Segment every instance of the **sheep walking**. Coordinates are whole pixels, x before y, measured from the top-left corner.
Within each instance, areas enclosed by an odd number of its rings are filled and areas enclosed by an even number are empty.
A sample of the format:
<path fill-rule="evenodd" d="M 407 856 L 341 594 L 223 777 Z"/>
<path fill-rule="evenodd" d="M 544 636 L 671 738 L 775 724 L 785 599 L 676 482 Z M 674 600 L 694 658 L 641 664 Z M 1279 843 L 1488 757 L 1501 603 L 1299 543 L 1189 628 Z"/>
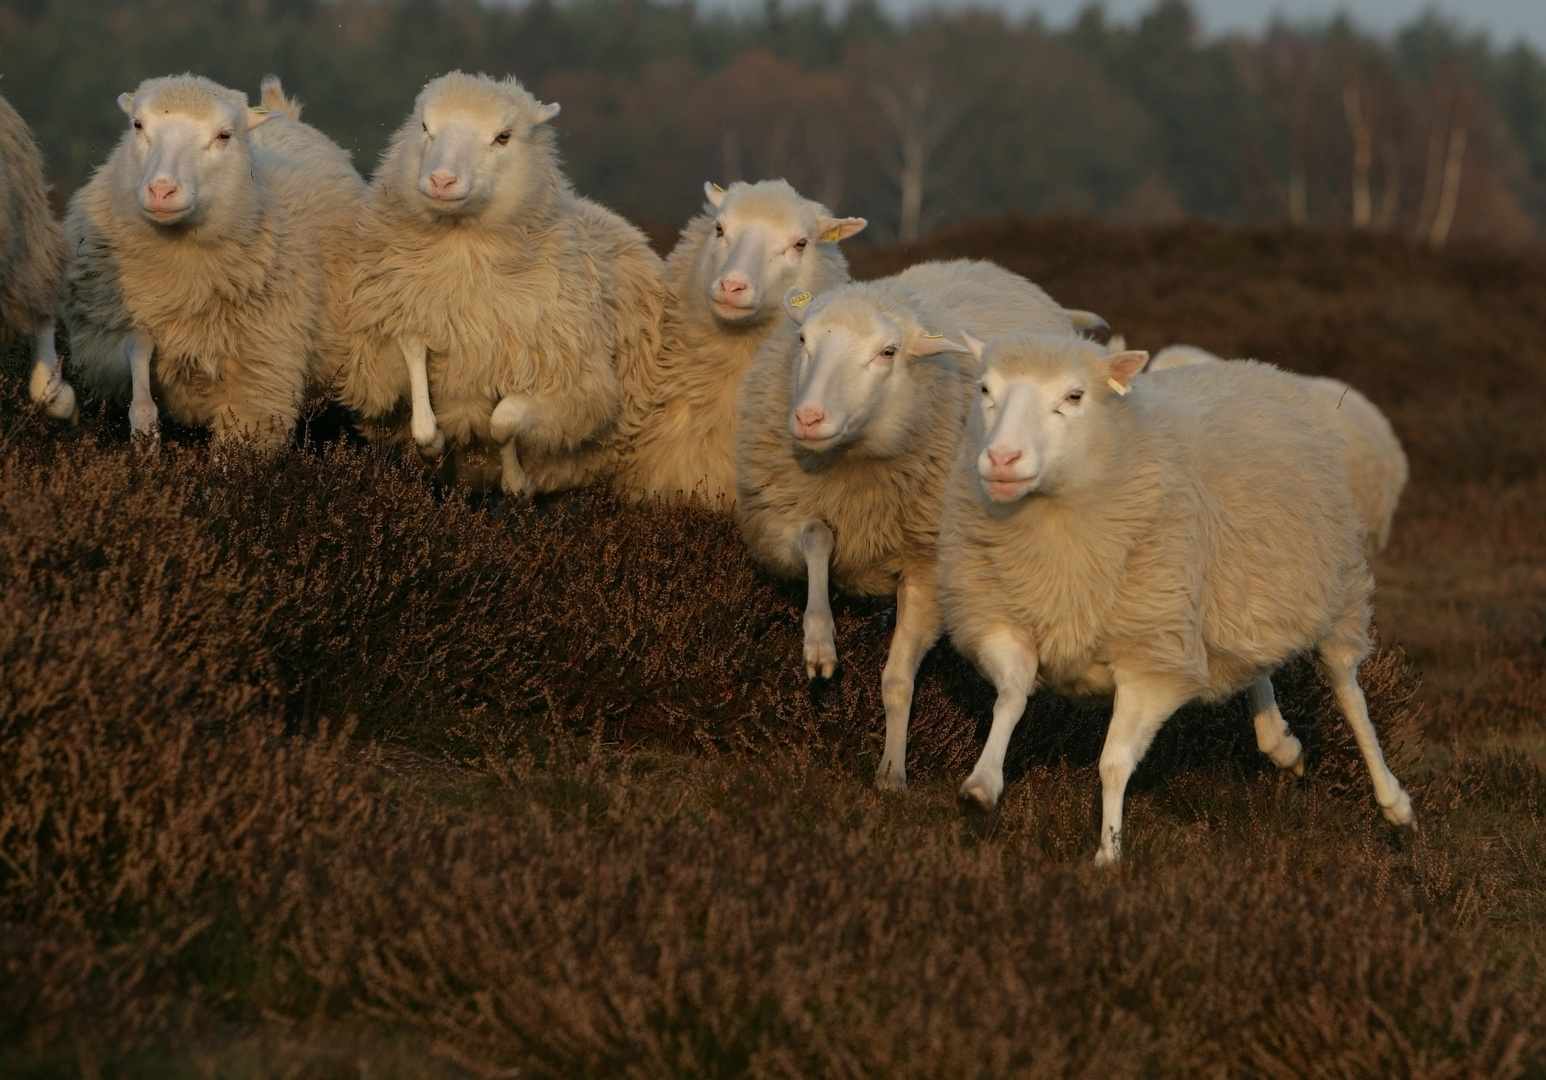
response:
<path fill-rule="evenodd" d="M 660 362 L 646 411 L 628 435 L 629 446 L 618 487 L 632 497 L 699 495 L 710 502 L 735 499 L 735 458 L 736 398 L 743 376 L 761 346 L 784 321 L 779 303 L 789 288 L 819 294 L 850 279 L 838 243 L 865 228 L 864 218 L 833 218 L 825 207 L 801 196 L 784 180 L 734 184 L 727 191 L 707 183 L 705 211 L 687 225 L 665 265 L 666 295 Z"/>
<path fill-rule="evenodd" d="M 882 680 L 887 736 L 875 783 L 884 790 L 905 788 L 906 736 L 917 668 L 940 634 L 934 550 L 943 492 L 974 386 L 974 369 L 963 373 L 956 357 L 964 331 L 993 335 L 1022 329 L 1073 336 L 1069 315 L 1035 285 L 989 262 L 922 263 L 890 279 L 842 286 L 815 297 L 806 289 L 790 288 L 783 303 L 793 325 L 770 339 L 745 376 L 736 441 L 738 517 L 753 558 L 784 577 L 808 579 L 804 658 L 807 677 L 831 677 L 838 663 L 828 581 L 851 593 L 897 596 L 897 622 Z"/>
<path fill-rule="evenodd" d="M 414 446 L 431 461 L 445 454 L 456 478 L 477 487 L 494 485 L 515 497 L 576 486 L 615 470 L 624 427 L 635 426 L 646 388 L 654 381 L 663 295 L 660 261 L 637 229 L 601 206 L 575 195 L 559 167 L 551 121 L 560 106 L 540 103 L 517 82 L 453 72 L 428 83 L 384 154 L 371 184 L 353 293 L 352 357 L 340 383 L 341 399 L 364 417 L 374 438 Z M 402 421 L 402 404 L 410 406 L 406 432 Z"/>
<path fill-rule="evenodd" d="M 1355 509 L 1363 526 L 1366 557 L 1372 560 L 1388 543 L 1393 516 L 1408 477 L 1408 463 L 1400 443 L 1384 414 L 1358 391 L 1335 379 L 1295 375 L 1320 401 L 1346 442 L 1342 458 L 1351 486 Z M 1270 676 L 1263 676 L 1247 688 L 1260 750 L 1280 765 L 1301 776 L 1304 768 L 1300 741 L 1290 733 L 1278 707 Z M 1153 373 L 1196 364 L 1226 362 L 1214 354 L 1191 345 L 1172 345 L 1153 355 L 1143 371 Z"/>
<path fill-rule="evenodd" d="M 1381 810 L 1396 825 L 1413 821 L 1410 799 L 1384 761 L 1355 672 L 1369 651 L 1371 578 L 1362 546 L 1362 533 L 1340 457 L 1341 440 L 1320 399 L 1297 378 L 1256 362 L 1196 365 L 1133 383 L 1148 355 L 1062 339 L 1014 334 L 974 348 L 984 365 L 980 393 L 948 487 L 940 533 L 940 592 L 944 621 L 953 641 L 993 682 L 998 692 L 988 744 L 960 791 L 964 805 L 991 809 L 1001 795 L 1006 745 L 1037 681 L 1067 694 L 1113 700 L 1113 714 L 1101 756 L 1102 820 L 1098 865 L 1120 858 L 1122 808 L 1127 781 L 1166 718 L 1189 700 L 1220 701 L 1268 674 L 1296 653 L 1314 649 L 1364 756 Z"/>
<path fill-rule="evenodd" d="M 55 341 L 61 279 L 65 256 L 63 233 L 49 207 L 41 157 L 25 120 L 0 96 L 0 343 L 18 337 L 32 338 L 33 364 L 28 393 L 54 419 L 73 419 L 78 412 L 74 391 L 62 377 Z"/>
<path fill-rule="evenodd" d="M 148 80 L 118 101 L 131 123 L 116 149 L 72 200 L 66 222 L 65 320 L 71 336 L 72 362 L 84 389 L 109 400 L 128 401 L 132 433 L 157 440 L 161 412 L 184 424 L 211 427 L 217 438 L 246 437 L 271 447 L 288 442 L 306 394 L 328 387 L 345 357 L 342 298 L 364 186 L 344 150 L 298 118 L 299 110 L 272 75 L 263 81 L 263 107 L 249 107 L 245 95 L 200 77 L 185 75 Z"/>

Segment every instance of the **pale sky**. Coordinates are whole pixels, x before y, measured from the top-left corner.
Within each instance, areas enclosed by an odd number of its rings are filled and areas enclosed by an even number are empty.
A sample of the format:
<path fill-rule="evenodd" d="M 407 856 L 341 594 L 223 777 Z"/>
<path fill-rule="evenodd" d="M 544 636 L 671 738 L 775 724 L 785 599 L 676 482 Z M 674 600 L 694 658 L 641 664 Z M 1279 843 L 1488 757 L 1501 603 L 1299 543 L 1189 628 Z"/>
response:
<path fill-rule="evenodd" d="M 1546 0 L 1318 0 L 1190 0 L 1208 33 L 1262 30 L 1276 14 L 1290 22 L 1319 21 L 1344 11 L 1362 28 L 1384 35 L 1414 20 L 1427 8 L 1435 8 L 1467 29 L 1487 31 L 1495 45 L 1509 45 L 1522 36 L 1538 50 L 1546 51 Z M 900 15 L 923 8 L 999 7 L 1017 16 L 1036 9 L 1053 28 L 1067 25 L 1089 0 L 879 0 L 884 8 Z M 1151 7 L 1153 0 L 1104 0 L 1108 18 L 1127 23 Z M 737 10 L 760 6 L 760 0 L 699 0 L 701 7 Z M 828 6 L 841 8 L 843 0 L 827 0 Z"/>

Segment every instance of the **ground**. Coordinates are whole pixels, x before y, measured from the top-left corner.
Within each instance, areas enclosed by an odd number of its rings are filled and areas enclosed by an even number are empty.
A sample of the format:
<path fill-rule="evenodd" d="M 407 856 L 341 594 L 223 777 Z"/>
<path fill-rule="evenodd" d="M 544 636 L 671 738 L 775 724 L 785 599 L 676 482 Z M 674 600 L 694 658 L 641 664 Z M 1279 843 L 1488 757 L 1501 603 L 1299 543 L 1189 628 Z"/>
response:
<path fill-rule="evenodd" d="M 1121 868 L 1095 870 L 1098 752 L 1106 714 L 1040 694 L 1014 741 L 1003 808 L 988 820 L 962 818 L 953 798 L 986 730 L 991 691 L 946 645 L 925 662 L 903 796 L 872 790 L 882 731 L 878 682 L 892 612 L 874 601 L 838 604 L 839 679 L 808 691 L 800 666 L 800 591 L 749 566 L 729 517 L 705 506 L 631 510 L 593 492 L 526 512 L 492 511 L 346 441 L 267 457 L 173 433 L 158 455 L 129 446 L 123 410 L 89 405 L 78 427 L 53 426 L 25 402 L 23 350 L 7 352 L 0 385 L 0 1074 L 25 1077 L 1350 1076 L 1546 1076 L 1546 988 L 1537 925 L 1546 914 L 1543 612 L 1546 608 L 1546 253 L 1536 248 L 1419 252 L 1397 238 L 1184 226 L 1139 229 L 1009 219 L 954 229 L 915 249 L 852 249 L 855 273 L 874 277 L 924 257 L 991 257 L 1033 278 L 1064 304 L 1099 311 L 1138 348 L 1181 341 L 1351 381 L 1388 412 L 1412 459 L 1413 478 L 1376 571 L 1381 649 L 1361 673 L 1393 768 L 1412 790 L 1419 828 L 1400 832 L 1380 818 L 1361 764 L 1311 665 L 1295 661 L 1278 679 L 1285 714 L 1310 754 L 1304 780 L 1283 777 L 1259 756 L 1243 703 L 1186 710 L 1168 725 L 1133 781 Z"/>

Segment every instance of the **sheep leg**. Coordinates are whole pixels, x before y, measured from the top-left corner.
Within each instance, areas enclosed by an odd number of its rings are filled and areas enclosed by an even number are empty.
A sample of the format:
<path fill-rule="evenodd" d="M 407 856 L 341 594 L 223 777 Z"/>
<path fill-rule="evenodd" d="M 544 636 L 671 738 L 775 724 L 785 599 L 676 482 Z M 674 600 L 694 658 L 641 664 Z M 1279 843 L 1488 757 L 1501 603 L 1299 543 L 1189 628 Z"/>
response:
<path fill-rule="evenodd" d="M 1275 692 L 1269 676 L 1264 676 L 1251 683 L 1248 690 L 1259 749 L 1279 767 L 1290 772 L 1296 777 L 1303 776 L 1305 769 L 1302 744 L 1290 731 L 1275 700 Z"/>
<path fill-rule="evenodd" d="M 988 636 L 976 650 L 975 661 L 997 690 L 990 733 L 977 763 L 959 791 L 958 798 L 965 809 L 987 811 L 996 805 L 1004 787 L 1003 764 L 1011 736 L 1025 710 L 1028 699 L 1033 690 L 1039 658 L 1034 647 L 1016 634 L 1006 630 Z"/>
<path fill-rule="evenodd" d="M 153 444 L 160 444 L 159 412 L 151 393 L 150 364 L 154 347 L 152 339 L 144 330 L 135 329 L 124 341 L 131 377 L 131 402 L 129 410 L 131 437 L 147 439 Z"/>
<path fill-rule="evenodd" d="M 886 719 L 885 750 L 875 776 L 876 787 L 883 790 L 904 790 L 906 786 L 905 764 L 908 726 L 917 670 L 922 659 L 938 638 L 942 624 L 933 574 L 914 576 L 904 573 L 898 584 L 897 603 L 897 622 L 881 683 Z"/>
<path fill-rule="evenodd" d="M 1385 762 L 1376 734 L 1369 716 L 1365 697 L 1356 679 L 1356 670 L 1363 657 L 1349 648 L 1327 643 L 1320 648 L 1320 659 L 1323 670 L 1331 686 L 1338 705 L 1359 746 L 1372 779 L 1376 798 L 1387 820 L 1397 825 L 1410 825 L 1415 821 L 1410 799 Z"/>
<path fill-rule="evenodd" d="M 1122 852 L 1121 834 L 1125 789 L 1131 776 L 1163 724 L 1189 696 L 1158 681 L 1151 682 L 1118 677 L 1112 717 L 1099 761 L 1099 768 L 1102 784 L 1102 819 L 1100 844 L 1095 857 L 1096 866 L 1107 866 L 1119 860 Z"/>
<path fill-rule="evenodd" d="M 74 390 L 62 376 L 60 359 L 55 342 L 56 326 L 54 319 L 47 319 L 34 334 L 33 361 L 29 390 L 31 400 L 41 405 L 51 418 L 75 422 L 78 418 L 78 407 Z"/>
<path fill-rule="evenodd" d="M 536 406 L 530 397 L 512 395 L 501 398 L 490 417 L 490 436 L 500 446 L 501 464 L 501 487 L 507 495 L 515 499 L 530 499 L 535 492 L 534 486 L 520 463 L 517 445 L 517 438 L 522 429 L 529 423 Z"/>
<path fill-rule="evenodd" d="M 806 563 L 808 586 L 808 598 L 803 620 L 804 636 L 804 661 L 808 679 L 832 677 L 836 670 L 835 623 L 829 599 L 829 563 L 835 544 L 834 537 L 827 525 L 819 521 L 805 523 L 798 535 L 799 550 Z"/>
<path fill-rule="evenodd" d="M 406 364 L 410 386 L 411 414 L 410 428 L 412 436 L 421 456 L 431 460 L 437 459 L 444 454 L 445 441 L 431 406 L 427 373 L 427 346 L 421 339 L 410 337 L 398 338 L 398 345 Z"/>

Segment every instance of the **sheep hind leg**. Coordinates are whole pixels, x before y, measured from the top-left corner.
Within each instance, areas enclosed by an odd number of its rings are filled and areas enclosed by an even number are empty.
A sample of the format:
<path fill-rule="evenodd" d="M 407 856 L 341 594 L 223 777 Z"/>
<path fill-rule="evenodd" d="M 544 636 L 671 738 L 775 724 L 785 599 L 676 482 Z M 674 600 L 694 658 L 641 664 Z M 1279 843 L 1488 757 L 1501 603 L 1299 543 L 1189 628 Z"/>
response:
<path fill-rule="evenodd" d="M 1108 866 L 1120 860 L 1122 852 L 1122 826 L 1126 786 L 1159 730 L 1174 711 L 1188 699 L 1187 694 L 1159 680 L 1124 678 L 1118 676 L 1112 717 L 1099 761 L 1102 790 L 1102 819 L 1100 844 L 1094 859 L 1096 866 Z"/>
<path fill-rule="evenodd" d="M 124 347 L 131 374 L 131 402 L 129 410 L 131 438 L 147 440 L 151 445 L 160 445 L 159 412 L 151 392 L 150 365 L 154 348 L 153 341 L 145 331 L 136 329 L 125 340 Z"/>
<path fill-rule="evenodd" d="M 1302 744 L 1290 731 L 1276 702 L 1274 689 L 1269 676 L 1263 676 L 1249 685 L 1248 691 L 1258 745 L 1261 752 L 1267 755 L 1274 764 L 1297 777 L 1303 776 L 1305 768 Z"/>
<path fill-rule="evenodd" d="M 33 347 L 33 364 L 28 392 L 32 401 L 42 406 L 47 414 L 54 419 L 77 422 L 79 413 L 76 395 L 72 387 L 62 376 L 61 361 L 56 345 L 56 320 L 48 319 L 35 331 Z"/>
<path fill-rule="evenodd" d="M 501 398 L 490 417 L 490 436 L 500 446 L 501 468 L 501 486 L 506 495 L 519 500 L 529 500 L 535 493 L 535 487 L 520 463 L 517 443 L 519 434 L 530 421 L 536 406 L 532 398 L 514 395 Z"/>
<path fill-rule="evenodd" d="M 1008 630 L 1002 630 L 984 639 L 972 657 L 997 690 L 990 733 L 977 763 L 959 791 L 958 798 L 963 808 L 969 811 L 991 811 L 996 805 L 1004 787 L 1003 766 L 1010 738 L 1024 712 L 1035 682 L 1039 658 L 1033 645 L 1027 644 L 1020 635 Z"/>
<path fill-rule="evenodd" d="M 835 624 L 829 598 L 829 569 L 831 556 L 835 547 L 835 541 L 829 526 L 819 521 L 810 521 L 800 529 L 797 539 L 800 554 L 806 564 L 808 587 L 807 605 L 803 619 L 804 641 L 803 657 L 808 679 L 831 678 L 836 670 Z"/>
<path fill-rule="evenodd" d="M 1397 825 L 1412 825 L 1414 818 L 1410 798 L 1386 763 L 1368 712 L 1366 699 L 1356 679 L 1356 671 L 1363 658 L 1362 652 L 1338 644 L 1326 643 L 1320 649 L 1320 661 L 1339 707 L 1357 742 L 1372 779 L 1376 799 L 1386 819 Z"/>
<path fill-rule="evenodd" d="M 906 786 L 906 754 L 908 726 L 917 670 L 924 656 L 938 638 L 941 626 L 940 612 L 932 574 L 924 575 L 925 580 L 904 574 L 898 584 L 896 627 L 881 682 L 886 721 L 885 750 L 875 776 L 876 787 L 882 790 L 904 790 Z"/>

